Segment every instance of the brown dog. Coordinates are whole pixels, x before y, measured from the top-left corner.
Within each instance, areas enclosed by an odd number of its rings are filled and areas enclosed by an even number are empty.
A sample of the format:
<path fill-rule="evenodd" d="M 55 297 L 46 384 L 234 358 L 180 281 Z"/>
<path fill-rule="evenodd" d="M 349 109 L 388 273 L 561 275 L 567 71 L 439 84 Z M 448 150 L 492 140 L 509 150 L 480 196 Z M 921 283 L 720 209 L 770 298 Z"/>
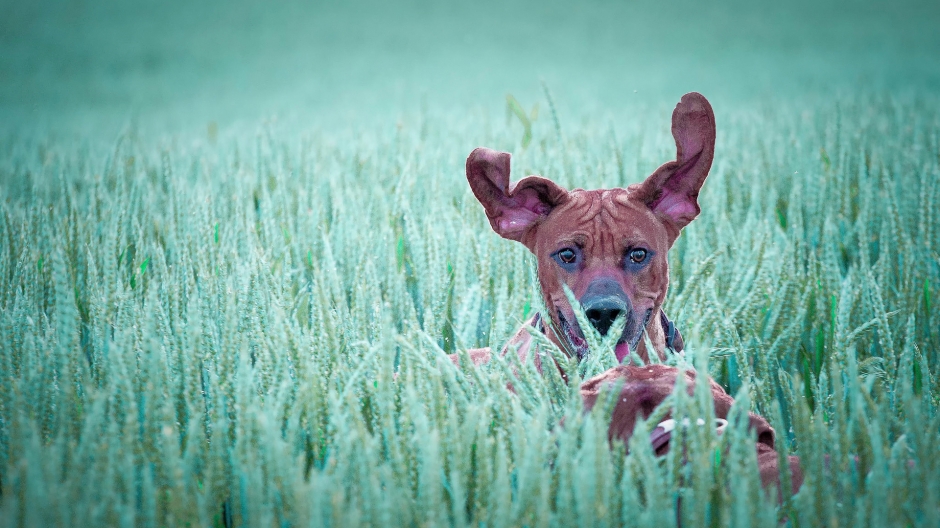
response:
<path fill-rule="evenodd" d="M 672 131 L 677 147 L 677 159 L 664 164 L 643 182 L 626 188 L 568 191 L 546 178 L 530 175 L 510 186 L 510 154 L 482 148 L 475 149 L 467 159 L 466 170 L 471 189 L 482 205 L 493 229 L 502 237 L 523 243 L 538 259 L 538 277 L 549 320 L 543 322 L 538 315 L 525 324 L 535 327 L 568 354 L 582 360 L 590 351 L 564 290 L 566 285 L 581 304 L 590 323 L 604 336 L 621 316 L 626 322 L 614 350 L 619 362 L 634 353 L 646 363 L 652 353 L 664 360 L 666 347 L 680 352 L 683 340 L 661 310 L 669 282 L 667 253 L 681 232 L 700 212 L 697 198 L 713 161 L 716 122 L 709 102 L 697 92 L 683 95 L 672 116 Z M 592 408 L 602 385 L 622 378 L 625 384 L 610 426 L 610 437 L 630 438 L 638 414 L 646 417 L 672 391 L 679 369 L 658 365 L 644 367 L 621 365 L 582 384 L 585 407 Z M 764 485 L 778 484 L 777 455 L 774 449 L 774 432 L 763 418 L 751 414 L 751 424 L 757 435 L 758 460 Z M 725 418 L 732 400 L 719 385 L 710 380 L 717 418 Z M 525 326 L 509 341 L 524 361 L 528 355 L 533 341 Z M 654 444 L 660 454 L 668 448 L 668 426 L 654 430 Z M 790 457 L 793 491 L 803 482 L 797 458 Z M 470 350 L 472 361 L 478 365 L 490 360 L 490 349 Z M 648 350 L 643 337 L 645 331 L 654 350 Z M 541 371 L 540 356 L 536 353 L 534 362 Z M 691 383 L 695 375 L 686 373 Z"/>

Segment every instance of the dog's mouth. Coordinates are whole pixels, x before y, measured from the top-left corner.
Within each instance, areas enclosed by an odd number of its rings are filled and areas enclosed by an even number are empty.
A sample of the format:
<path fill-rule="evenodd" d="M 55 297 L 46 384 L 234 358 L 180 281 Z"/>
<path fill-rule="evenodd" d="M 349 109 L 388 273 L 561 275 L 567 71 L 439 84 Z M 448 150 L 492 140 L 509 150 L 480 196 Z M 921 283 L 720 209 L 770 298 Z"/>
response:
<path fill-rule="evenodd" d="M 573 325 L 565 316 L 560 308 L 557 313 L 563 335 L 571 349 L 577 357 L 579 361 L 583 360 L 589 352 L 589 347 L 587 342 L 580 327 L 575 320 Z"/>
<path fill-rule="evenodd" d="M 618 363 L 622 363 L 637 347 L 652 314 L 652 307 L 643 312 L 642 323 L 638 323 L 641 319 L 636 317 L 633 311 L 628 312 L 627 321 L 615 346 L 615 353 Z M 577 357 L 579 362 L 585 359 L 590 354 L 590 348 L 582 330 L 576 319 L 569 320 L 561 309 L 556 310 L 562 333 L 571 351 Z"/>

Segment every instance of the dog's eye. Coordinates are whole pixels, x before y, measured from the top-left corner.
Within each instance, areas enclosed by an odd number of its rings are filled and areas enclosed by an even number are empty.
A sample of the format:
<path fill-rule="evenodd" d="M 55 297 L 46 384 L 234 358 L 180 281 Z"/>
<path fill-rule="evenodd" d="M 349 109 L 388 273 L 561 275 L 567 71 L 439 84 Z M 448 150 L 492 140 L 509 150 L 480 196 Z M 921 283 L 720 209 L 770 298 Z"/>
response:
<path fill-rule="evenodd" d="M 557 253 L 558 257 L 563 263 L 570 264 L 574 263 L 577 259 L 577 255 L 574 250 L 569 248 L 565 248 Z"/>
<path fill-rule="evenodd" d="M 646 260 L 647 256 L 647 251 L 641 248 L 632 249 L 629 253 L 629 257 L 632 262 L 637 263 L 641 263 Z"/>

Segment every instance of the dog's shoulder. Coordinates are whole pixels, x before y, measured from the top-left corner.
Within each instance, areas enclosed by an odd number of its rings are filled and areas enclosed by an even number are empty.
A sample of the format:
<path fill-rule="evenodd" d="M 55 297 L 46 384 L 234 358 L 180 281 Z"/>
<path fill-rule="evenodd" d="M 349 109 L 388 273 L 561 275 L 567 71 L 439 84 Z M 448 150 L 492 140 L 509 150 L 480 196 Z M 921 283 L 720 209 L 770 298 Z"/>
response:
<path fill-rule="evenodd" d="M 466 351 L 475 367 L 489 362 L 491 358 L 491 349 L 488 347 L 482 348 L 470 349 Z M 460 367 L 461 363 L 460 354 L 449 354 L 448 358 L 453 362 L 455 366 Z"/>
<path fill-rule="evenodd" d="M 507 342 L 500 352 L 500 356 L 504 356 L 512 351 L 517 354 L 521 363 L 524 363 L 528 358 L 528 354 L 533 348 L 533 341 L 532 336 L 528 328 L 531 327 L 539 331 L 544 331 L 540 316 L 537 314 L 528 319 Z M 489 347 L 472 349 L 466 350 L 475 366 L 479 366 L 489 362 L 492 358 L 492 349 Z M 448 357 L 456 366 L 461 367 L 460 354 L 449 354 Z M 534 359 L 536 368 L 541 370 L 541 358 L 537 356 Z"/>

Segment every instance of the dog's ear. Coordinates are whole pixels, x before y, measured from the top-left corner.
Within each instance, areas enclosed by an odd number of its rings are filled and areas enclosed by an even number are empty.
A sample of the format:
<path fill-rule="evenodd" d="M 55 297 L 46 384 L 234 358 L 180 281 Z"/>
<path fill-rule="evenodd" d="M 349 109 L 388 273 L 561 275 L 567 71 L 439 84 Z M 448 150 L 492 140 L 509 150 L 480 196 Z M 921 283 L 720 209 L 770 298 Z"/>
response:
<path fill-rule="evenodd" d="M 672 114 L 672 132 L 677 146 L 677 159 L 664 164 L 634 189 L 634 196 L 646 204 L 656 213 L 664 217 L 680 229 L 692 221 L 700 212 L 697 197 L 710 169 L 714 155 L 714 145 L 716 136 L 714 114 L 708 101 L 700 93 L 692 92 L 683 96 Z"/>
<path fill-rule="evenodd" d="M 492 227 L 496 233 L 505 238 L 525 243 L 525 235 L 553 209 L 568 200 L 568 192 L 550 180 L 537 176 L 529 176 L 510 186 L 510 154 L 483 148 L 476 148 L 469 156 L 466 163 L 466 173 L 472 192 L 483 206 Z"/>

